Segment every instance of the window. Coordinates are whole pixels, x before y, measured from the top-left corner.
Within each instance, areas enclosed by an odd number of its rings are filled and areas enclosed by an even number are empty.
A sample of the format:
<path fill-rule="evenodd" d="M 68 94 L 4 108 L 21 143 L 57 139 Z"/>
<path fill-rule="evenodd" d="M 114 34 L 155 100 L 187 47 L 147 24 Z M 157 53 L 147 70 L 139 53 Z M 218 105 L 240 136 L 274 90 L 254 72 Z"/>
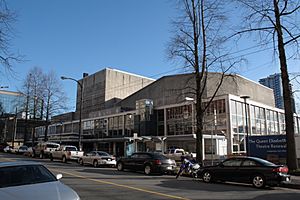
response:
<path fill-rule="evenodd" d="M 110 156 L 108 153 L 104 152 L 98 152 L 96 153 L 100 156 Z"/>
<path fill-rule="evenodd" d="M 139 158 L 139 154 L 132 154 L 131 158 Z"/>
<path fill-rule="evenodd" d="M 249 160 L 245 160 L 242 164 L 242 166 L 258 166 L 258 165 L 255 161 Z"/>
<path fill-rule="evenodd" d="M 40 165 L 26 165 L 22 166 L 16 166 L 4 167 L 0 168 L 0 178 L 1 176 L 0 183 L 0 188 L 6 187 L 23 185 L 32 184 L 42 183 L 47 182 L 56 181 L 56 178 L 52 175 L 50 171 L 47 170 L 44 166 Z"/>
<path fill-rule="evenodd" d="M 242 161 L 241 159 L 232 159 L 230 160 L 224 161 L 223 164 L 224 166 L 233 167 L 237 167 L 241 165 Z"/>
<path fill-rule="evenodd" d="M 147 154 L 140 154 L 139 157 L 141 159 L 147 159 L 151 158 L 151 156 Z"/>
<path fill-rule="evenodd" d="M 77 149 L 78 148 L 74 147 L 68 146 L 70 147 L 65 147 L 65 150 L 68 151 L 77 151 Z"/>

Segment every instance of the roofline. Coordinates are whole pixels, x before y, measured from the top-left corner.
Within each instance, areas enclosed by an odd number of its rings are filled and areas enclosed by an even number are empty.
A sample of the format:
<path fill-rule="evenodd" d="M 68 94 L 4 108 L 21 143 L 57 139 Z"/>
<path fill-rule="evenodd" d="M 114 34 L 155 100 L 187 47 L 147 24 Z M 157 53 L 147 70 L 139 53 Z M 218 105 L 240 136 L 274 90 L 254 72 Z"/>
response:
<path fill-rule="evenodd" d="M 106 71 L 108 70 L 117 72 L 133 76 L 138 77 L 145 79 L 151 80 L 152 81 L 156 81 L 156 79 L 151 78 L 136 74 L 128 72 L 127 72 L 120 70 L 107 67 L 94 73 L 87 76 L 88 77 L 83 77 L 78 80 L 81 81 L 86 78 L 91 76 L 102 72 L 102 71 Z"/>
<path fill-rule="evenodd" d="M 107 67 L 107 68 L 104 69 L 114 71 L 126 74 L 133 76 L 140 77 L 141 78 L 148 79 L 153 81 L 157 80 L 152 78 L 151 78 L 136 74 L 128 72 L 127 72 L 120 70 Z"/>
<path fill-rule="evenodd" d="M 239 74 L 235 74 L 236 76 L 242 78 L 255 84 L 263 87 L 269 90 L 272 90 L 273 92 L 273 89 L 268 87 L 264 85 L 259 83 L 260 82 L 255 82 L 255 81 L 245 77 Z"/>

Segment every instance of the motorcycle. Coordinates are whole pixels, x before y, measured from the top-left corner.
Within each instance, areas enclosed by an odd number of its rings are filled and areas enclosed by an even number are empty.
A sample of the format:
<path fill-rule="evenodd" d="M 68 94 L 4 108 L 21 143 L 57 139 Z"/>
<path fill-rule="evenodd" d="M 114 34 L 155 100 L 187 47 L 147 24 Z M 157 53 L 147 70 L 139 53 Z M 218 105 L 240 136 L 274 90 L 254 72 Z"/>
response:
<path fill-rule="evenodd" d="M 199 171 L 201 167 L 200 164 L 197 163 L 192 160 L 188 160 L 187 158 L 184 158 L 181 165 L 180 164 L 180 169 L 178 171 L 176 175 L 176 179 L 178 179 L 179 176 L 183 174 L 184 171 L 185 173 L 186 174 L 192 176 L 193 178 L 197 178 L 198 176 L 198 171 Z"/>

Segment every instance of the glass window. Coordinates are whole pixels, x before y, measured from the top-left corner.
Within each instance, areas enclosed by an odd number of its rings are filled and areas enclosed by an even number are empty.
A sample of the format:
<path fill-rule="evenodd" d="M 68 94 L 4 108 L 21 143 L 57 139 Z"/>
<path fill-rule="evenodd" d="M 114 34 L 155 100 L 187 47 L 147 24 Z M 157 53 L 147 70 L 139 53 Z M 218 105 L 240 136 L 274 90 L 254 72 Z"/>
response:
<path fill-rule="evenodd" d="M 239 115 L 243 115 L 243 104 L 240 102 L 236 102 L 237 108 L 237 113 L 235 114 Z"/>
<path fill-rule="evenodd" d="M 158 117 L 158 121 L 164 121 L 164 110 L 158 110 L 157 113 Z"/>
<path fill-rule="evenodd" d="M 104 152 L 98 152 L 96 153 L 100 156 L 110 156 L 108 153 Z"/>
<path fill-rule="evenodd" d="M 77 151 L 77 149 L 78 148 L 74 147 L 68 146 L 70 147 L 66 147 L 65 150 L 68 151 Z"/>
<path fill-rule="evenodd" d="M 242 166 L 258 166 L 258 165 L 255 161 L 251 160 L 245 160 L 242 164 Z"/>
<path fill-rule="evenodd" d="M 131 158 L 138 158 L 139 156 L 139 154 L 132 154 Z"/>
<path fill-rule="evenodd" d="M 150 155 L 146 154 L 141 154 L 140 153 L 139 158 L 144 159 L 150 159 L 152 157 Z"/>
<path fill-rule="evenodd" d="M 236 167 L 241 165 L 242 161 L 241 159 L 229 159 L 231 160 L 224 161 L 223 164 L 225 166 L 232 167 Z"/>
<path fill-rule="evenodd" d="M 25 165 L 23 166 L 16 166 L 4 167 L 0 168 L 0 188 L 15 186 L 25 185 L 30 184 L 34 184 L 48 182 L 57 181 L 54 175 L 42 165 Z"/>
<path fill-rule="evenodd" d="M 237 113 L 236 110 L 236 101 L 231 100 L 231 112 L 232 114 L 236 114 Z"/>

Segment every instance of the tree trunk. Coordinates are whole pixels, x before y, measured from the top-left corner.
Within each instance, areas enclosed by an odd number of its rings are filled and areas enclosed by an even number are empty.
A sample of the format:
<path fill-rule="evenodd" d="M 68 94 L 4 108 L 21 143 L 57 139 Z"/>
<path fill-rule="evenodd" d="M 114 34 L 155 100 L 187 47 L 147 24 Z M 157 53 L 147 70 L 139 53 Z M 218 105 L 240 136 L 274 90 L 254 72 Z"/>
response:
<path fill-rule="evenodd" d="M 47 101 L 46 114 L 46 121 L 45 130 L 44 134 L 45 132 L 44 137 L 44 141 L 47 141 L 48 139 L 48 133 L 49 119 L 49 109 L 50 103 L 50 99 L 49 97 Z"/>
<path fill-rule="evenodd" d="M 283 39 L 283 35 L 282 30 L 280 18 L 280 13 L 277 0 L 273 0 L 276 22 L 276 30 L 278 38 L 278 47 L 280 63 L 283 92 L 284 103 L 285 117 L 286 128 L 287 152 L 287 164 L 289 168 L 289 169 L 294 170 L 298 168 L 297 163 L 296 151 L 295 147 L 294 126 L 294 120 L 292 107 L 291 96 L 290 84 L 288 72 L 287 67 L 287 63 L 284 45 Z"/>

